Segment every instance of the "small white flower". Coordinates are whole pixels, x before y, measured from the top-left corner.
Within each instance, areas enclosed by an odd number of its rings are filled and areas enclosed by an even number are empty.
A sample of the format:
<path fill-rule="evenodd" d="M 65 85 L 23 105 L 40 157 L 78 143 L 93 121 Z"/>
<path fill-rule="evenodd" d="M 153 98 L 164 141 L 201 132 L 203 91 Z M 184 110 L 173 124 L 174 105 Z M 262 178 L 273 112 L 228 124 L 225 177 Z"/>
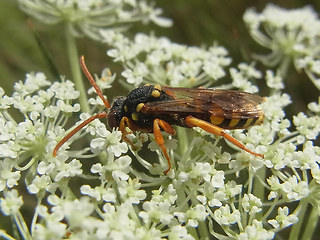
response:
<path fill-rule="evenodd" d="M 39 163 L 37 167 L 37 172 L 41 175 L 46 174 L 50 174 L 54 171 L 55 167 L 55 163 L 48 163 L 43 161 Z M 62 155 L 58 155 L 57 158 L 60 158 L 61 156 Z"/>
<path fill-rule="evenodd" d="M 143 63 L 139 63 L 132 69 L 126 69 L 126 70 L 122 72 L 122 76 L 126 78 L 128 83 L 130 84 L 134 84 L 135 87 L 139 86 L 143 81 L 144 77 L 149 73 L 147 66 Z"/>
<path fill-rule="evenodd" d="M 211 176 L 210 175 L 211 167 L 209 163 L 204 163 L 196 162 L 194 168 L 193 166 L 189 174 L 189 177 L 194 179 L 200 177 L 201 177 L 206 181 L 210 181 Z"/>
<path fill-rule="evenodd" d="M 263 223 L 258 221 L 259 220 L 254 219 L 252 223 L 252 225 L 247 225 L 244 230 L 244 231 L 237 235 L 236 239 L 239 240 L 270 240 L 274 238 L 274 232 L 266 230 L 263 225 Z"/>
<path fill-rule="evenodd" d="M 241 218 L 240 213 L 238 210 L 234 210 L 232 213 L 230 210 L 230 206 L 228 205 L 224 205 L 226 206 L 223 206 L 214 211 L 214 218 L 217 223 L 221 225 L 228 225 L 233 224 L 240 221 Z"/>
<path fill-rule="evenodd" d="M 173 219 L 173 215 L 170 210 L 171 209 L 171 205 L 168 201 L 164 201 L 159 203 L 157 203 L 153 201 L 147 201 L 143 203 L 143 207 L 144 211 L 139 211 L 139 215 L 143 220 L 146 223 L 156 222 L 156 223 L 160 222 L 163 224 L 169 224 L 172 219 Z"/>
<path fill-rule="evenodd" d="M 235 181 L 229 181 L 221 188 L 219 188 L 218 193 L 225 196 L 225 200 L 227 200 L 233 198 L 237 195 L 241 193 L 242 191 L 242 185 L 237 185 Z"/>
<path fill-rule="evenodd" d="M 299 151 L 293 152 L 293 158 L 297 161 L 299 162 L 299 168 L 303 170 L 308 169 L 312 169 L 318 163 L 320 163 L 320 158 L 319 154 L 320 152 L 320 148 L 315 146 L 312 145 L 314 144 L 310 141 L 306 141 L 304 145 L 303 151 Z"/>
<path fill-rule="evenodd" d="M 135 231 L 135 237 L 129 238 L 121 238 L 124 239 L 138 239 L 155 240 L 162 240 L 162 234 L 160 230 L 155 228 L 155 227 L 148 228 L 144 227 L 138 227 Z M 115 238 L 118 239 L 120 238 Z"/>
<path fill-rule="evenodd" d="M 318 103 L 314 102 L 312 102 L 308 104 L 308 108 L 313 112 L 315 113 L 319 113 L 320 111 L 320 96 L 318 99 Z"/>
<path fill-rule="evenodd" d="M 23 201 L 22 196 L 19 196 L 18 191 L 14 189 L 15 190 L 7 191 L 4 198 L 0 198 L 0 208 L 3 214 L 8 216 L 9 215 L 13 215 L 17 214 L 20 208 L 23 204 Z"/>
<path fill-rule="evenodd" d="M 111 172 L 112 177 L 116 180 L 126 180 L 129 178 L 128 173 L 130 172 L 131 168 L 130 166 L 131 162 L 131 158 L 128 156 L 122 156 L 114 160 L 110 158 L 110 162 L 106 165 L 103 166 L 99 163 L 92 165 L 91 170 L 92 173 L 97 173 L 101 176 L 102 180 L 107 178 L 106 174 L 110 174 Z"/>
<path fill-rule="evenodd" d="M 118 191 L 123 200 L 129 202 L 133 204 L 138 204 L 140 201 L 145 199 L 147 195 L 146 192 L 142 189 L 140 189 L 141 185 L 141 184 L 137 178 L 133 179 L 129 178 L 128 182 L 124 181 L 122 181 L 118 183 L 119 187 Z"/>
<path fill-rule="evenodd" d="M 168 235 L 168 239 L 171 240 L 177 240 L 182 239 L 189 240 L 193 240 L 195 239 L 191 236 L 193 235 L 188 234 L 188 231 L 186 227 L 178 225 L 174 225 L 176 226 L 171 227 Z"/>
<path fill-rule="evenodd" d="M 251 215 L 252 215 L 261 211 L 262 211 L 262 201 L 258 198 L 252 194 L 245 194 L 242 199 L 242 205 L 243 209 Z"/>
<path fill-rule="evenodd" d="M 278 196 L 278 193 L 281 189 L 281 184 L 279 180 L 276 176 L 273 175 L 267 179 L 267 181 L 270 186 L 272 191 L 270 193 L 268 197 L 268 201 L 269 200 L 273 199 Z"/>
<path fill-rule="evenodd" d="M 112 87 L 112 83 L 114 82 L 116 78 L 116 73 L 112 74 L 111 70 L 108 68 L 104 68 L 101 73 L 101 77 L 99 77 L 95 75 L 95 81 L 101 90 L 108 89 Z M 96 93 L 95 89 L 92 86 L 88 91 L 87 90 L 88 94 Z M 101 100 L 99 96 L 97 99 L 100 100 Z M 100 104 L 103 105 L 103 104 L 104 103 Z"/>
<path fill-rule="evenodd" d="M 35 226 L 35 227 L 34 231 L 32 235 L 34 238 L 39 239 L 43 238 L 46 236 L 50 236 L 50 239 L 63 239 L 65 236 L 67 232 L 67 225 L 63 223 L 62 224 L 59 220 L 53 219 L 50 215 L 47 220 L 46 218 L 43 224 L 37 223 Z"/>
<path fill-rule="evenodd" d="M 268 223 L 272 225 L 273 227 L 277 229 L 281 228 L 285 228 L 291 225 L 296 223 L 299 219 L 298 218 L 295 214 L 290 214 L 289 216 L 289 208 L 285 206 L 286 207 L 281 208 L 280 206 L 278 209 L 278 214 L 275 219 L 271 220 L 268 220 Z"/>
<path fill-rule="evenodd" d="M 0 191 L 2 191 L 7 188 L 11 188 L 18 185 L 18 181 L 20 178 L 20 171 L 15 171 L 13 170 L 14 166 L 14 161 L 10 159 L 7 158 L 1 161 L 0 162 Z"/>
<path fill-rule="evenodd" d="M 98 152 L 106 148 L 107 151 L 117 157 L 119 157 L 122 153 L 126 153 L 128 151 L 128 147 L 127 143 L 123 142 L 120 142 L 122 138 L 122 133 L 119 131 L 115 131 L 111 132 L 107 130 L 106 130 L 105 126 L 103 127 L 99 127 L 97 130 L 97 134 L 102 137 L 96 138 L 91 141 L 90 146 L 93 152 Z"/>
<path fill-rule="evenodd" d="M 276 149 L 273 151 L 269 151 L 273 153 L 272 154 L 268 154 L 265 159 L 264 164 L 269 168 L 274 168 L 278 170 L 282 169 L 288 166 L 289 165 L 293 166 L 294 160 L 292 154 L 296 149 L 296 146 L 289 142 L 290 143 L 280 143 L 275 146 Z"/>
<path fill-rule="evenodd" d="M 42 87 L 48 86 L 50 85 L 50 81 L 47 80 L 45 75 L 41 72 L 37 73 L 34 73 L 26 74 L 26 78 L 24 82 L 20 81 L 14 85 L 15 92 L 13 95 L 14 97 L 18 94 L 23 97 L 29 94 L 31 94 L 38 90 Z"/>
<path fill-rule="evenodd" d="M 103 215 L 101 216 L 103 220 L 102 222 L 98 223 L 98 228 L 96 233 L 94 239 L 98 238 L 99 239 L 136 239 L 135 235 L 135 231 L 141 227 L 141 224 L 139 224 L 135 221 L 130 218 L 130 213 L 131 215 L 130 209 L 132 209 L 132 204 L 124 202 L 126 203 L 121 204 L 116 207 L 108 203 L 104 204 L 103 209 Z"/>
<path fill-rule="evenodd" d="M 152 201 L 160 203 L 160 202 L 164 202 L 168 201 L 170 204 L 174 204 L 177 198 L 177 194 L 176 189 L 173 185 L 174 184 L 169 184 L 168 187 L 162 190 L 153 190 L 152 193 Z"/>
<path fill-rule="evenodd" d="M 4 95 L 5 93 L 3 89 L 3 88 L 0 87 L 0 109 L 2 110 L 7 109 L 12 105 L 13 101 L 13 99 L 12 98 L 7 96 L 8 95 Z"/>
<path fill-rule="evenodd" d="M 274 74 L 271 70 L 268 70 L 266 73 L 266 81 L 269 88 L 279 89 L 283 89 L 284 87 L 283 79 L 277 74 L 275 77 Z"/>
<path fill-rule="evenodd" d="M 199 221 L 204 221 L 208 215 L 204 206 L 200 204 L 199 204 L 194 207 L 191 208 L 184 213 L 180 212 L 175 212 L 174 215 L 177 216 L 180 222 L 186 222 L 187 226 L 193 227 L 197 227 Z"/>
<path fill-rule="evenodd" d="M 285 193 L 287 198 L 291 200 L 299 200 L 309 195 L 309 190 L 308 183 L 304 181 L 299 181 L 298 183 L 298 180 L 296 176 L 292 176 L 286 181 L 282 184 L 281 183 L 281 188 L 284 193 Z"/>
<path fill-rule="evenodd" d="M 162 14 L 162 9 L 158 8 L 153 9 L 152 7 L 147 5 L 146 2 L 142 1 L 138 3 L 138 5 L 141 10 L 142 14 L 147 16 L 146 17 L 144 21 L 143 20 L 144 23 L 150 20 L 151 21 L 160 26 L 165 27 L 169 27 L 172 25 L 172 21 L 169 19 L 162 17 L 158 16 L 161 14 Z"/>
<path fill-rule="evenodd" d="M 74 112 L 78 112 L 80 109 L 80 104 L 76 104 L 72 106 L 73 105 L 67 104 L 63 101 L 62 100 L 58 100 L 57 102 L 57 106 L 60 110 L 62 112 L 70 113 Z"/>
<path fill-rule="evenodd" d="M 222 188 L 224 185 L 225 176 L 224 171 L 220 171 L 213 169 L 211 171 L 211 181 L 210 181 L 213 187 L 218 188 Z"/>
<path fill-rule="evenodd" d="M 99 201 L 102 199 L 107 202 L 116 202 L 116 193 L 114 189 L 110 188 L 107 189 L 103 187 L 99 186 L 98 187 L 92 188 L 88 185 L 82 185 L 80 189 L 81 193 L 87 195 L 88 195 L 94 198 L 98 201 Z"/>
<path fill-rule="evenodd" d="M 244 91 L 254 93 L 258 92 L 258 88 L 249 81 L 255 79 L 260 79 L 262 76 L 262 74 L 252 66 L 244 63 L 242 63 L 238 65 L 239 70 L 234 68 L 230 68 L 230 72 L 233 82 L 233 86 L 234 86 Z"/>
<path fill-rule="evenodd" d="M 60 181 L 62 178 L 73 177 L 77 175 L 82 174 L 82 168 L 81 170 L 82 165 L 80 161 L 76 159 L 73 159 L 72 161 L 68 163 L 62 162 L 56 162 L 55 172 L 56 170 L 57 172 L 57 173 L 54 179 L 56 181 Z"/>
<path fill-rule="evenodd" d="M 40 192 L 41 190 L 46 189 L 50 190 L 52 186 L 52 182 L 49 176 L 45 175 L 41 175 L 43 176 L 37 176 L 33 179 L 32 183 L 28 186 L 28 191 L 32 194 L 36 194 Z"/>
<path fill-rule="evenodd" d="M 309 117 L 303 113 L 301 111 L 298 115 L 293 117 L 293 122 L 297 128 L 297 129 L 301 135 L 305 136 L 306 138 L 311 140 L 316 139 L 316 138 L 319 134 L 320 130 L 320 117 L 318 116 L 313 116 Z"/>
<path fill-rule="evenodd" d="M 89 198 L 87 197 L 82 197 L 81 199 L 71 200 L 67 200 L 58 198 L 57 196 L 52 195 L 48 198 L 48 202 L 52 205 L 53 205 L 52 210 L 53 213 L 62 216 L 64 216 L 68 222 L 68 223 L 74 227 L 78 227 L 83 226 L 83 221 L 84 219 L 88 219 L 89 217 L 92 213 L 94 209 L 94 205 L 93 204 L 89 202 Z"/>
<path fill-rule="evenodd" d="M 285 114 L 283 110 L 283 108 L 291 103 L 291 100 L 289 95 L 287 94 L 275 94 L 271 96 L 265 99 L 265 100 L 261 105 L 263 109 L 265 117 L 268 119 L 276 121 L 278 121 L 284 118 Z"/>
<path fill-rule="evenodd" d="M 74 83 L 68 80 L 65 81 L 61 82 L 54 82 L 50 87 L 48 90 L 48 91 L 52 91 L 54 94 L 55 98 L 62 100 L 72 100 L 78 98 L 80 93 L 74 89 Z"/>

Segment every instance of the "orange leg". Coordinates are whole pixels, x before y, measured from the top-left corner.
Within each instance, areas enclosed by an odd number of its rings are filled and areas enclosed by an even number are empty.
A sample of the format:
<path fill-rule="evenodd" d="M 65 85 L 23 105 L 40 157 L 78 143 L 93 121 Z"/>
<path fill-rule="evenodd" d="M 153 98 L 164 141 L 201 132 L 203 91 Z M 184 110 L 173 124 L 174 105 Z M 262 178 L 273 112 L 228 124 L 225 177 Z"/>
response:
<path fill-rule="evenodd" d="M 75 134 L 82 129 L 82 128 L 90 123 L 96 119 L 100 118 L 104 118 L 108 115 L 107 114 L 106 112 L 101 112 L 103 113 L 99 113 L 90 117 L 77 126 L 61 140 L 56 146 L 53 151 L 53 155 L 54 157 L 56 156 L 58 151 L 63 144 L 67 141 Z"/>
<path fill-rule="evenodd" d="M 185 120 L 186 124 L 190 127 L 199 127 L 204 130 L 215 135 L 221 136 L 223 137 L 238 147 L 248 152 L 249 153 L 262 158 L 265 157 L 261 154 L 259 154 L 252 151 L 247 148 L 240 142 L 228 134 L 223 131 L 223 129 L 210 123 L 200 119 L 191 116 L 187 116 Z"/>
<path fill-rule="evenodd" d="M 164 144 L 164 141 L 163 136 L 162 136 L 160 127 L 169 134 L 175 134 L 175 131 L 172 126 L 163 120 L 159 119 L 155 119 L 153 125 L 153 133 L 155 137 L 155 141 L 157 142 L 161 149 L 168 162 L 168 169 L 164 171 L 165 176 L 170 169 L 171 169 L 171 165 L 170 158 Z"/>
<path fill-rule="evenodd" d="M 134 149 L 136 148 L 132 142 L 127 136 L 127 135 L 132 133 L 134 131 L 138 130 L 138 129 L 135 124 L 134 124 L 132 120 L 131 121 L 128 117 L 124 117 L 120 120 L 119 129 L 122 133 L 122 138 L 123 140 L 131 145 L 132 149 Z M 128 132 L 126 131 L 126 127 L 127 127 L 131 130 Z"/>

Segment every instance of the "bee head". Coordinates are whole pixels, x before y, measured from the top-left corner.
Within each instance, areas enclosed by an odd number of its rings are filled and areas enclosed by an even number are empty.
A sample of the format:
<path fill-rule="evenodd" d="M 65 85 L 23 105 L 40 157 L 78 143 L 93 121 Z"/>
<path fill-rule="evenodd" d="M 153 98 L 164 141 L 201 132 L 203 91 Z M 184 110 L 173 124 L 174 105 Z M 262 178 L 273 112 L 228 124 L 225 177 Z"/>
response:
<path fill-rule="evenodd" d="M 121 96 L 120 97 L 116 97 L 113 101 L 113 102 L 109 111 L 107 117 L 108 124 L 110 128 L 114 128 L 119 127 L 121 119 L 122 119 L 123 115 L 122 108 L 123 108 L 123 104 L 126 98 L 127 97 Z"/>

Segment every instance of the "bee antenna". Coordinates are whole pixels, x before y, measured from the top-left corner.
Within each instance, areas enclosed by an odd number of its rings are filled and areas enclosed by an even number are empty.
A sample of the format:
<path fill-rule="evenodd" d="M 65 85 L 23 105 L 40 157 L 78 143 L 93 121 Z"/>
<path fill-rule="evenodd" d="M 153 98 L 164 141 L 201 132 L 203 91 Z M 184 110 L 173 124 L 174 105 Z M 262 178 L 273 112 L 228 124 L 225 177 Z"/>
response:
<path fill-rule="evenodd" d="M 105 106 L 109 109 L 110 107 L 110 105 L 107 99 L 105 99 L 101 90 L 95 81 L 88 69 L 85 63 L 84 56 L 81 56 L 80 59 L 80 64 L 83 71 L 89 81 L 95 90 L 98 95 L 102 100 Z"/>

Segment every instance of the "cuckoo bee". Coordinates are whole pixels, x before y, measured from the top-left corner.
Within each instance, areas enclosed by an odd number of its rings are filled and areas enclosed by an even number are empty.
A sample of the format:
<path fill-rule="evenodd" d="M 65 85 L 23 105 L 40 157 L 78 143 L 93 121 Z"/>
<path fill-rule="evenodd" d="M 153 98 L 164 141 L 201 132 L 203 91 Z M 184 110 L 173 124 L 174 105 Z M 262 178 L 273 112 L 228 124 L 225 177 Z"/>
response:
<path fill-rule="evenodd" d="M 156 141 L 160 147 L 168 163 L 168 167 L 164 172 L 165 175 L 171 168 L 170 158 L 164 144 L 164 140 L 161 131 L 165 131 L 169 134 L 176 134 L 172 125 L 176 125 L 188 128 L 198 127 L 212 134 L 220 136 L 224 138 L 240 148 L 255 156 L 263 158 L 262 154 L 255 153 L 247 148 L 240 142 L 224 131 L 224 129 L 245 129 L 251 126 L 262 124 L 264 115 L 259 104 L 263 101 L 262 97 L 249 93 L 239 91 L 215 89 L 195 88 L 179 88 L 149 84 L 133 89 L 125 98 L 124 96 L 116 97 L 111 105 L 104 97 L 101 90 L 96 83 L 89 71 L 82 56 L 80 60 L 81 67 L 84 73 L 108 110 L 97 114 L 90 117 L 77 126 L 58 143 L 52 152 L 55 157 L 60 147 L 77 132 L 95 119 L 106 117 L 110 128 L 118 128 L 122 133 L 122 138 L 127 142 L 132 144 L 127 136 L 126 126 L 132 131 L 139 131 L 153 133 Z"/>

